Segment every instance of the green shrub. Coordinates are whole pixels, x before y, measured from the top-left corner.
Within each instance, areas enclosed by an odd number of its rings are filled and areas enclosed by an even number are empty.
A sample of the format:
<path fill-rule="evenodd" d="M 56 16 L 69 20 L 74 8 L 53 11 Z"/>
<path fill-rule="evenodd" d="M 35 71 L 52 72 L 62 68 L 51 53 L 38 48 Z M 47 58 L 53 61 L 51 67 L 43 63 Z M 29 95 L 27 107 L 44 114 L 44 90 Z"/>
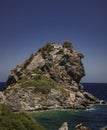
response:
<path fill-rule="evenodd" d="M 4 116 L 9 114 L 9 116 L 12 112 L 11 108 L 8 107 L 4 104 L 0 104 L 0 116 Z"/>
<path fill-rule="evenodd" d="M 81 59 L 85 57 L 84 56 L 82 53 L 78 53 L 78 55 Z"/>
<path fill-rule="evenodd" d="M 25 69 L 26 69 L 26 68 L 30 63 L 32 60 L 34 56 L 35 55 L 31 54 L 30 58 L 26 60 L 22 68 L 22 70 Z"/>
<path fill-rule="evenodd" d="M 27 88 L 32 87 L 33 85 L 34 89 L 35 94 L 36 93 L 41 92 L 43 94 L 48 94 L 51 90 L 52 88 L 56 88 L 57 84 L 54 80 L 50 79 L 49 80 L 46 76 L 40 75 L 39 76 L 38 80 L 36 76 L 36 80 L 35 77 L 32 79 L 28 79 L 27 77 L 23 77 L 20 81 L 19 79 L 19 83 L 20 83 L 22 87 Z"/>
<path fill-rule="evenodd" d="M 29 77 L 25 76 L 20 80 L 19 79 L 18 83 L 22 83 L 21 84 L 26 82 L 27 80 L 28 82 L 28 78 Z"/>
<path fill-rule="evenodd" d="M 63 48 L 66 48 L 72 50 L 73 48 L 73 47 L 72 43 L 68 41 L 64 41 L 64 43 L 62 45 Z"/>
<path fill-rule="evenodd" d="M 41 70 L 39 68 L 35 68 L 37 69 L 33 70 L 34 73 L 39 74 L 41 73 Z"/>
<path fill-rule="evenodd" d="M 53 51 L 53 45 L 51 43 L 47 43 L 42 49 L 42 53 L 43 52 L 51 53 L 49 52 Z"/>
<path fill-rule="evenodd" d="M 15 113 L 8 107 L 4 105 L 0 105 L 0 130 L 46 130 L 45 128 L 41 126 L 38 122 L 33 119 L 29 114 L 25 112 L 21 112 Z"/>
<path fill-rule="evenodd" d="M 57 53 L 58 54 L 62 54 L 63 56 L 64 52 L 64 49 L 60 49 Z"/>

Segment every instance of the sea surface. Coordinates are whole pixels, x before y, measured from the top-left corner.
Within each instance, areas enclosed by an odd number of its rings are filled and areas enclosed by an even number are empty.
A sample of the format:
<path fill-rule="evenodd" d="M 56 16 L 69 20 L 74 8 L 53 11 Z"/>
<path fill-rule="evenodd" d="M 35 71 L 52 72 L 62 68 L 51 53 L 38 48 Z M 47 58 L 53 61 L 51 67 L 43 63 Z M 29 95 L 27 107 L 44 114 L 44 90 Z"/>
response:
<path fill-rule="evenodd" d="M 64 121 L 68 122 L 69 130 L 73 130 L 75 126 L 76 125 L 80 123 L 87 126 L 88 127 L 92 130 L 102 130 L 102 128 L 107 126 L 107 105 L 92 105 L 90 109 L 84 110 L 56 110 L 50 111 L 39 113 L 33 113 L 32 116 L 35 119 L 40 123 L 48 130 L 58 130 L 58 129 L 62 124 Z M 93 94 L 95 96 L 102 100 L 106 100 L 107 102 L 107 83 L 84 83 L 83 82 L 84 90 L 89 92 Z M 3 91 L 5 88 L 5 83 L 0 83 L 0 91 Z"/>
<path fill-rule="evenodd" d="M 48 130 L 59 130 L 57 129 L 61 126 L 63 122 L 68 122 L 69 130 L 74 130 L 74 128 L 77 124 L 82 123 L 82 124 L 87 126 L 88 127 L 92 130 L 103 130 L 101 129 L 107 126 L 107 105 L 92 105 L 90 109 L 84 110 L 57 110 L 49 111 L 41 113 L 36 114 L 38 113 L 32 115 L 34 119 L 35 119 L 43 125 Z M 105 83 L 84 83 L 83 82 L 84 90 L 89 92 L 93 94 L 95 96 L 102 100 L 106 100 L 107 102 L 107 84 Z"/>
<path fill-rule="evenodd" d="M 100 99 L 101 100 L 106 100 L 107 102 L 107 83 L 82 83 L 83 87 L 84 85 L 84 90 L 89 92 Z"/>
<path fill-rule="evenodd" d="M 0 91 L 4 91 L 6 88 L 6 82 L 0 82 Z"/>

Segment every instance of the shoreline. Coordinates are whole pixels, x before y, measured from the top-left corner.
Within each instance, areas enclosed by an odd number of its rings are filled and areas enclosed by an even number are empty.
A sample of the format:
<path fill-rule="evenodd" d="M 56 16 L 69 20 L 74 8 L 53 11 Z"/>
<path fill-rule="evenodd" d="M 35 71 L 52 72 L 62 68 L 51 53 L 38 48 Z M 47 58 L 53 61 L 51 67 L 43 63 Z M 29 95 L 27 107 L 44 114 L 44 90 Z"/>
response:
<path fill-rule="evenodd" d="M 75 109 L 73 108 L 69 109 L 71 108 L 58 108 L 48 109 L 42 110 L 44 109 L 40 110 L 25 110 L 13 111 L 17 113 L 25 111 L 23 112 L 25 112 L 33 114 L 34 113 L 41 113 L 55 111 L 76 111 L 87 110 L 85 111 L 90 110 L 91 110 L 93 106 L 98 105 L 107 105 L 107 104 L 90 104 L 88 107 L 83 109 L 79 108 Z"/>
<path fill-rule="evenodd" d="M 74 109 L 74 108 L 72 108 L 70 109 L 70 108 L 55 108 L 55 109 L 45 109 L 45 110 L 31 110 L 31 111 L 25 110 L 26 112 L 34 114 L 33 113 L 43 113 L 43 112 L 50 112 L 50 111 L 76 111 L 76 110 L 81 111 L 81 110 L 90 110 L 94 105 L 101 105 L 101 104 L 90 104 L 87 108 L 81 109 L 81 108 L 76 108 Z M 106 103 L 105 105 L 107 105 Z M 102 104 L 103 105 L 103 104 Z M 20 111 L 19 112 L 20 112 Z"/>

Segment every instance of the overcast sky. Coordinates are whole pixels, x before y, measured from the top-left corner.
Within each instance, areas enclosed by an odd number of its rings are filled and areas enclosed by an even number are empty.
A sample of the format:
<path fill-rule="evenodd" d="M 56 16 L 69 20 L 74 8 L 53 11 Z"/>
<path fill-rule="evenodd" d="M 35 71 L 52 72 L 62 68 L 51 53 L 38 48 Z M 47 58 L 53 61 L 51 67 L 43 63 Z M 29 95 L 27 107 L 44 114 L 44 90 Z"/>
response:
<path fill-rule="evenodd" d="M 68 40 L 72 41 L 75 49 L 85 55 L 83 61 L 85 68 L 86 76 L 82 80 L 82 82 L 107 82 L 107 0 L 0 0 L 0 81 L 6 81 L 11 69 L 17 65 L 22 63 L 25 59 L 29 57 L 31 53 L 34 53 L 48 41 L 52 42 L 56 42 L 60 44 L 64 42 L 62 41 Z"/>

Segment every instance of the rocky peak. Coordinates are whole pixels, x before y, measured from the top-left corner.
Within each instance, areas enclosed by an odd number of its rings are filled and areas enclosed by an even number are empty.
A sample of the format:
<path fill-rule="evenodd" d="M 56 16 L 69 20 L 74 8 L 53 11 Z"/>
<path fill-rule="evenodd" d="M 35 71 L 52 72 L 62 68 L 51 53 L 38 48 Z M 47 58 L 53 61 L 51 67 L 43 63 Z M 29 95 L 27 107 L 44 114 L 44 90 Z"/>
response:
<path fill-rule="evenodd" d="M 97 103 L 100 101 L 99 100 L 90 94 L 86 92 L 83 92 L 83 87 L 80 83 L 81 78 L 85 75 L 84 70 L 83 64 L 82 64 L 81 60 L 84 56 L 80 53 L 79 53 L 75 50 L 74 49 L 72 43 L 66 41 L 61 45 L 59 45 L 55 43 L 49 43 L 47 44 L 43 47 L 39 49 L 37 53 L 33 54 L 23 63 L 12 70 L 7 81 L 7 85 L 8 85 L 7 89 L 1 95 L 0 99 L 4 98 L 3 102 L 11 107 L 15 110 L 24 110 L 33 111 L 37 110 L 56 109 L 62 108 L 66 109 L 71 108 L 78 109 L 82 109 L 87 108 L 88 105 L 93 103 Z"/>
<path fill-rule="evenodd" d="M 68 78 L 66 79 L 74 81 L 79 82 L 81 78 L 85 75 L 84 73 L 84 69 L 83 65 L 81 61 L 81 58 L 83 58 L 83 56 L 82 54 L 77 52 L 73 49 L 71 47 L 71 49 L 63 45 L 66 45 L 65 41 L 62 46 L 54 43 L 49 43 L 45 45 L 45 46 L 40 49 L 39 50 L 36 54 L 32 54 L 29 59 L 26 60 L 23 64 L 19 65 L 14 69 L 12 70 L 8 80 L 7 83 L 9 85 L 13 83 L 15 83 L 21 79 L 26 75 L 31 78 L 32 75 L 32 77 L 36 75 L 38 75 L 37 74 L 36 70 L 41 71 L 42 74 L 47 75 L 52 78 L 54 78 L 54 80 L 59 77 L 59 80 L 64 79 Z M 69 47 L 71 45 L 70 43 Z M 55 76 L 56 74 L 56 78 Z"/>

